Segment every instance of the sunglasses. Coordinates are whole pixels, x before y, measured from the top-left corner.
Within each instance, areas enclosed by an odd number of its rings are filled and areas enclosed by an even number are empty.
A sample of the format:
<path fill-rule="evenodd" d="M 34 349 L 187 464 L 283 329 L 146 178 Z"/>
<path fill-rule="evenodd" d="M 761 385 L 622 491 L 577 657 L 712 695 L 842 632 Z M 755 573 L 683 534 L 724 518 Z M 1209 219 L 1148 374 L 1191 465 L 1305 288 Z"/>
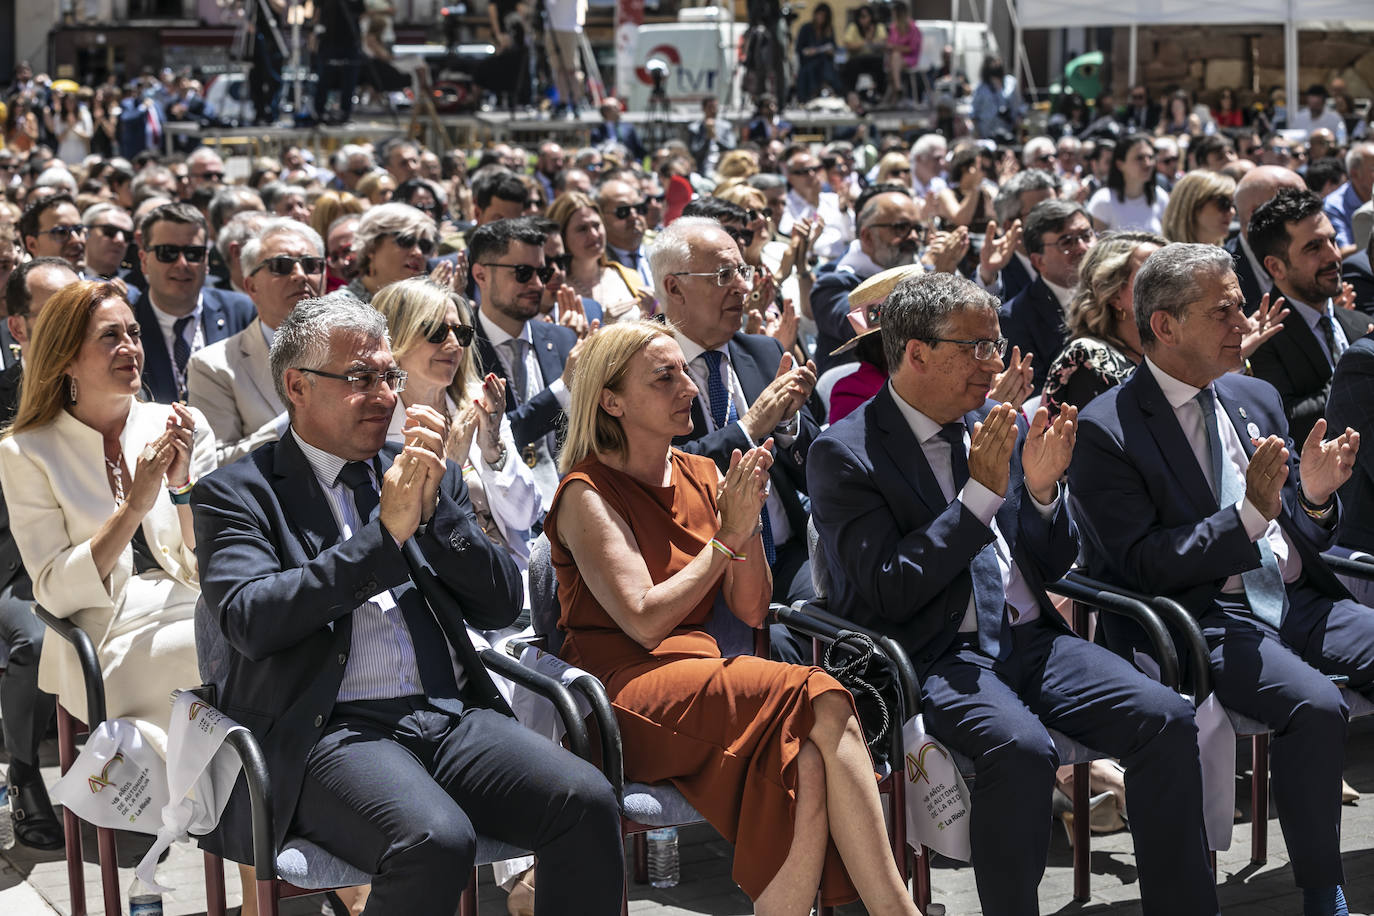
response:
<path fill-rule="evenodd" d="M 643 201 L 637 204 L 623 204 L 615 207 L 613 213 L 616 219 L 621 220 L 625 220 L 629 218 L 632 212 L 642 215 L 646 215 L 648 210 L 648 206 L 647 202 Z"/>
<path fill-rule="evenodd" d="M 193 179 L 200 179 L 211 182 L 222 182 L 225 176 L 223 172 L 215 171 L 208 171 L 187 176 Z"/>
<path fill-rule="evenodd" d="M 46 230 L 42 230 L 39 234 L 45 234 L 54 236 L 56 238 L 65 238 L 75 236 L 83 236 L 86 232 L 86 227 L 81 224 L 60 224 Z"/>
<path fill-rule="evenodd" d="M 562 255 L 546 258 L 546 266 L 551 266 L 566 274 L 570 271 L 572 265 L 573 259 L 572 255 L 566 253 Z"/>
<path fill-rule="evenodd" d="M 435 249 L 437 243 L 432 239 L 414 234 L 389 233 L 398 247 L 404 250 L 409 250 L 417 247 L 423 255 L 430 255 Z"/>
<path fill-rule="evenodd" d="M 204 245 L 188 245 L 184 246 L 170 245 L 153 245 L 151 249 L 157 260 L 162 263 L 167 264 L 175 263 L 179 256 L 184 256 L 188 263 L 199 263 L 205 260 L 209 248 Z"/>
<path fill-rule="evenodd" d="M 1232 197 L 1224 195 L 1219 195 L 1212 198 L 1210 202 L 1214 204 L 1223 211 L 1227 211 L 1235 208 L 1235 203 Z"/>
<path fill-rule="evenodd" d="M 755 232 L 750 229 L 746 229 L 727 227 L 725 229 L 726 233 L 734 239 L 740 248 L 747 248 L 753 243 L 755 236 Z"/>
<path fill-rule="evenodd" d="M 132 235 L 132 230 L 127 230 L 118 226 L 107 224 L 103 224 L 89 227 L 99 232 L 105 237 L 112 240 L 117 239 L 124 241 L 128 241 Z"/>
<path fill-rule="evenodd" d="M 483 267 L 500 267 L 513 270 L 515 281 L 521 284 L 529 283 L 531 279 L 537 275 L 541 283 L 547 284 L 554 274 L 554 268 L 550 266 L 535 267 L 527 264 L 508 264 L 489 262 L 482 262 Z"/>
<path fill-rule="evenodd" d="M 471 344 L 475 333 L 474 328 L 469 325 L 442 323 L 424 330 L 425 339 L 431 344 L 440 345 L 446 341 L 451 331 L 460 346 L 466 348 Z"/>
<path fill-rule="evenodd" d="M 766 210 L 749 209 L 747 212 L 748 216 L 748 221 L 751 223 L 761 220 L 765 222 L 771 221 L 772 215 L 770 211 Z"/>
<path fill-rule="evenodd" d="M 798 167 L 790 168 L 789 173 L 794 175 L 801 174 L 814 175 L 822 168 L 818 165 L 814 165 L 812 166 Z"/>
<path fill-rule="evenodd" d="M 890 223 L 870 224 L 872 228 L 887 228 L 892 230 L 899 237 L 905 237 L 915 232 L 919 235 L 924 236 L 927 230 L 927 226 L 923 223 L 904 220 Z"/>
<path fill-rule="evenodd" d="M 324 259 L 316 256 L 294 256 L 281 255 L 266 258 L 250 272 L 251 276 L 266 267 L 273 275 L 283 277 L 292 275 L 298 263 L 306 275 L 316 275 L 324 270 Z"/>
<path fill-rule="evenodd" d="M 656 195 L 650 195 L 646 198 L 646 202 L 651 201 L 658 204 L 663 204 L 666 200 L 666 193 L 661 193 Z"/>

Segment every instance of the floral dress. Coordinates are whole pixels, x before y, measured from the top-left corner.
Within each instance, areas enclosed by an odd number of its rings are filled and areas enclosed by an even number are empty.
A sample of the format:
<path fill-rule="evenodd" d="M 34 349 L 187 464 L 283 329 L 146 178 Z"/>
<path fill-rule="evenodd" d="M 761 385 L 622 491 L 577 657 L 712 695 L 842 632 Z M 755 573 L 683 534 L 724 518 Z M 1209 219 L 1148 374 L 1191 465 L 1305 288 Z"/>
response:
<path fill-rule="evenodd" d="M 1079 337 L 1071 341 L 1051 364 L 1042 397 L 1042 404 L 1048 408 L 1052 419 L 1064 406 L 1071 405 L 1082 408 L 1098 395 L 1124 381 L 1134 372 L 1136 365 L 1115 345 L 1095 337 Z"/>

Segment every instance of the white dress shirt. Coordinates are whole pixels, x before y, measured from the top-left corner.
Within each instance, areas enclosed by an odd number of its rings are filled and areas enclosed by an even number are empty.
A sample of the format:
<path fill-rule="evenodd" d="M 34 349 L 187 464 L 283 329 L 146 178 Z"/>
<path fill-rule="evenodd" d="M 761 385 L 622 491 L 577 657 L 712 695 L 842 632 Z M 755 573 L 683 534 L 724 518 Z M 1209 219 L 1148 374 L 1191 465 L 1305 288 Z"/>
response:
<path fill-rule="evenodd" d="M 153 309 L 179 392 L 186 390 L 186 378 L 176 365 L 174 344 L 175 340 L 175 323 L 182 317 L 167 312 L 158 307 L 150 290 L 148 294 L 148 300 Z M 196 304 L 189 317 L 193 319 L 182 331 L 183 338 L 190 344 L 190 352 L 194 354 L 205 347 L 206 342 L 201 320 L 203 308 L 203 294 L 198 294 Z"/>
<path fill-rule="evenodd" d="M 831 192 L 820 192 L 817 206 L 813 206 L 794 190 L 789 190 L 785 198 L 785 210 L 777 230 L 784 236 L 788 236 L 794 223 L 801 219 L 812 220 L 819 215 L 824 221 L 824 227 L 813 249 L 824 260 L 832 260 L 843 256 L 848 246 L 856 237 L 852 220 L 849 214 L 840 208 L 838 196 Z"/>
<path fill-rule="evenodd" d="M 522 327 L 518 337 L 525 342 L 525 373 L 528 391 L 520 392 L 516 402 L 522 404 L 544 389 L 553 394 L 560 406 L 566 410 L 570 401 L 570 394 L 561 376 L 551 381 L 545 380 L 536 355 L 528 321 Z M 504 343 L 514 338 L 479 310 L 478 318 L 504 369 L 508 380 L 514 381 L 508 350 Z"/>
<path fill-rule="evenodd" d="M 1312 331 L 1329 364 L 1334 367 L 1339 357 L 1348 347 L 1349 343 L 1342 326 L 1335 318 L 1333 312 L 1333 304 L 1329 298 L 1319 306 L 1314 307 L 1289 296 L 1285 296 L 1287 303 Z M 1329 317 L 1337 352 L 1333 354 L 1327 342 L 1324 331 L 1319 327 L 1319 322 L 1323 316 Z"/>
<path fill-rule="evenodd" d="M 971 477 L 956 495 L 954 488 L 951 447 L 940 435 L 942 428 L 940 424 L 906 402 L 888 382 L 893 399 L 916 438 L 945 498 L 950 501 L 958 500 L 993 532 L 997 557 L 1006 603 L 1013 611 L 1012 626 L 1020 626 L 1036 619 L 1040 613 L 1039 602 L 1016 565 L 1008 544 L 998 525 L 996 517 L 1005 500 Z M 966 633 L 977 632 L 977 623 L 974 596 L 972 591 L 959 630 Z M 1025 493 L 1042 517 L 1049 518 L 1056 512 L 1062 494 L 1058 493 L 1049 505 L 1041 505 L 1027 489 Z M 964 446 L 967 453 L 971 441 L 967 429 L 964 433 Z"/>
<path fill-rule="evenodd" d="M 614 259 L 623 265 L 629 268 L 629 257 L 633 254 L 635 267 L 629 269 L 636 270 L 646 289 L 654 290 L 654 284 L 646 249 L 642 243 L 634 252 L 617 248 L 608 243 L 606 248 L 614 254 Z"/>
<path fill-rule="evenodd" d="M 1219 482 L 1214 479 L 1209 439 L 1202 408 L 1195 399 L 1200 389 L 1171 376 L 1156 365 L 1146 356 L 1144 361 L 1154 376 L 1171 407 L 1193 453 L 1214 493 L 1219 493 Z M 1248 498 L 1242 498 L 1234 507 L 1250 540 L 1255 543 L 1263 536 L 1268 542 L 1285 583 L 1295 582 L 1302 572 L 1301 559 L 1276 520 L 1268 522 Z M 1215 414 L 1217 430 L 1224 453 L 1224 461 L 1244 480 L 1249 460 L 1234 424 L 1227 418 L 1225 408 L 1218 399 Z M 1241 574 L 1229 576 L 1223 587 L 1223 593 L 1244 594 Z"/>
<path fill-rule="evenodd" d="M 709 397 L 708 376 L 709 370 L 704 357 L 705 348 L 676 330 L 674 335 L 686 359 L 688 373 L 699 390 L 698 396 L 707 430 L 713 432 L 717 428 L 712 415 Z M 741 420 L 750 407 L 736 374 L 733 370 L 727 344 L 715 349 L 722 354 L 721 369 L 728 396 L 734 404 L 737 415 Z M 775 547 L 784 544 L 792 535 L 791 525 L 782 503 L 775 490 L 770 487 L 765 506 L 767 510 Z M 799 416 L 794 414 L 791 420 L 774 430 L 775 449 L 789 447 L 801 430 Z M 741 423 L 737 420 L 741 432 L 753 447 L 761 444 L 751 439 Z"/>

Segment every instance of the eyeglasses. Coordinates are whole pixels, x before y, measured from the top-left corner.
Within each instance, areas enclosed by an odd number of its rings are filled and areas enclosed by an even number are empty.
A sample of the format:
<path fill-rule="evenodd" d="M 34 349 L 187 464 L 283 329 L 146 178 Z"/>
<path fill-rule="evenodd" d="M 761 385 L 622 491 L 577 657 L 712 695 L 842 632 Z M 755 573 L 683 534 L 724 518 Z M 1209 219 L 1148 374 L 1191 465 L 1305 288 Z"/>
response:
<path fill-rule="evenodd" d="M 204 245 L 190 245 L 182 246 L 165 244 L 151 246 L 151 250 L 159 262 L 167 264 L 175 263 L 179 256 L 184 256 L 188 263 L 199 263 L 205 260 L 209 248 Z"/>
<path fill-rule="evenodd" d="M 898 168 L 893 170 L 888 174 L 895 175 L 911 175 L 911 168 Z"/>
<path fill-rule="evenodd" d="M 322 258 L 315 256 L 294 256 L 281 255 L 266 258 L 249 272 L 250 276 L 266 268 L 274 275 L 283 277 L 292 275 L 298 263 L 303 271 L 306 275 L 316 275 L 323 271 L 325 262 Z"/>
<path fill-rule="evenodd" d="M 381 373 L 375 370 L 357 370 L 347 374 L 339 374 L 309 368 L 297 367 L 298 371 L 322 377 L 348 382 L 354 393 L 369 393 L 377 389 L 379 383 L 384 382 L 395 394 L 404 391 L 408 373 L 395 368 Z"/>
<path fill-rule="evenodd" d="M 642 200 L 639 204 L 624 204 L 616 206 L 613 211 L 615 218 L 619 220 L 624 220 L 629 219 L 632 211 L 641 215 L 647 215 L 648 203 Z"/>
<path fill-rule="evenodd" d="M 1235 208 L 1235 203 L 1233 197 L 1224 195 L 1218 195 L 1211 198 L 1210 202 L 1214 204 L 1220 209 L 1224 211 L 1228 211 Z"/>
<path fill-rule="evenodd" d="M 794 175 L 801 174 L 814 175 L 822 168 L 818 165 L 807 166 L 789 167 L 789 173 Z"/>
<path fill-rule="evenodd" d="M 424 330 L 425 338 L 430 344 L 440 345 L 446 341 L 451 331 L 461 347 L 468 347 L 472 342 L 475 332 L 473 327 L 461 324 L 442 323 L 431 327 Z"/>
<path fill-rule="evenodd" d="M 527 264 L 508 264 L 489 262 L 482 262 L 483 267 L 500 267 L 512 270 L 516 281 L 521 284 L 527 284 L 537 275 L 541 283 L 547 284 L 554 274 L 554 268 L 548 265 L 537 267 Z"/>
<path fill-rule="evenodd" d="M 327 257 L 329 261 L 341 262 L 347 260 L 353 253 L 351 247 L 345 247 L 328 252 Z"/>
<path fill-rule="evenodd" d="M 525 200 L 523 204 L 524 209 L 540 209 L 544 206 L 544 202 L 538 198 L 531 197 Z"/>
<path fill-rule="evenodd" d="M 654 195 L 650 195 L 646 197 L 646 202 L 652 201 L 653 203 L 662 204 L 666 201 L 666 192 Z"/>
<path fill-rule="evenodd" d="M 765 210 L 750 209 L 747 211 L 748 217 L 748 221 L 751 223 L 762 220 L 764 223 L 771 221 L 772 217 L 771 211 Z"/>
<path fill-rule="evenodd" d="M 86 227 L 81 224 L 60 224 L 46 230 L 42 230 L 37 234 L 46 234 L 62 239 L 74 236 L 83 236 L 86 232 Z"/>
<path fill-rule="evenodd" d="M 714 278 L 715 285 L 722 288 L 729 286 L 737 275 L 745 284 L 751 283 L 754 275 L 754 268 L 749 264 L 726 265 L 713 272 L 677 272 L 670 275 L 675 276 L 709 277 Z"/>
<path fill-rule="evenodd" d="M 127 230 L 121 227 L 109 224 L 101 224 L 88 227 L 99 232 L 105 237 L 112 240 L 117 239 L 128 242 L 132 235 L 132 230 Z"/>
<path fill-rule="evenodd" d="M 1096 237 L 1096 232 L 1090 228 L 1081 232 L 1063 235 L 1053 243 L 1058 250 L 1065 254 L 1072 254 L 1080 244 L 1090 248 Z"/>
<path fill-rule="evenodd" d="M 753 243 L 755 236 L 755 232 L 750 229 L 745 229 L 729 227 L 725 227 L 726 233 L 732 237 L 741 249 L 749 247 Z"/>
<path fill-rule="evenodd" d="M 1044 153 L 1034 158 L 1033 161 L 1038 163 L 1049 162 L 1056 158 L 1056 153 Z"/>
<path fill-rule="evenodd" d="M 1156 161 L 1162 164 L 1169 165 L 1177 163 L 1180 157 L 1177 155 L 1172 155 L 1168 156 L 1157 156 Z"/>
<path fill-rule="evenodd" d="M 423 255 L 429 255 L 434 251 L 436 244 L 433 239 L 415 234 L 388 233 L 393 239 L 396 245 L 403 250 L 409 250 L 417 247 Z"/>
<path fill-rule="evenodd" d="M 1006 338 L 988 339 L 959 339 L 937 338 L 924 338 L 929 343 L 949 343 L 972 347 L 972 352 L 975 359 L 982 361 L 990 360 L 995 357 L 1000 358 L 1006 355 L 1008 348 L 1008 342 Z"/>
<path fill-rule="evenodd" d="M 225 176 L 223 172 L 217 171 L 207 171 L 200 173 L 189 174 L 189 178 L 196 179 L 201 179 L 206 181 L 215 183 L 222 182 Z"/>
<path fill-rule="evenodd" d="M 921 236 L 925 235 L 928 227 L 924 223 L 908 221 L 898 221 L 889 223 L 869 224 L 871 228 L 888 228 L 893 230 L 898 237 L 904 237 L 914 232 Z"/>
<path fill-rule="evenodd" d="M 546 257 L 546 266 L 553 267 L 566 274 L 570 271 L 573 259 L 572 255 L 566 253 L 561 255 L 550 257 Z"/>

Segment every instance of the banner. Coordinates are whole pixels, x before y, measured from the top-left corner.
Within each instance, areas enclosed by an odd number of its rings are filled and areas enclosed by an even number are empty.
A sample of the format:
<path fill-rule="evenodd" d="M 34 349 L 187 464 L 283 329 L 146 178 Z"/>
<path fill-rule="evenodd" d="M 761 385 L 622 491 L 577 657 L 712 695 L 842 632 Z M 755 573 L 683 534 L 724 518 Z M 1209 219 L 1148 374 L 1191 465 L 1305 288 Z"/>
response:
<path fill-rule="evenodd" d="M 616 6 L 614 39 L 615 43 L 615 94 L 618 99 L 625 100 L 630 94 L 636 63 L 634 56 L 637 32 L 644 23 L 644 0 L 617 0 Z"/>

